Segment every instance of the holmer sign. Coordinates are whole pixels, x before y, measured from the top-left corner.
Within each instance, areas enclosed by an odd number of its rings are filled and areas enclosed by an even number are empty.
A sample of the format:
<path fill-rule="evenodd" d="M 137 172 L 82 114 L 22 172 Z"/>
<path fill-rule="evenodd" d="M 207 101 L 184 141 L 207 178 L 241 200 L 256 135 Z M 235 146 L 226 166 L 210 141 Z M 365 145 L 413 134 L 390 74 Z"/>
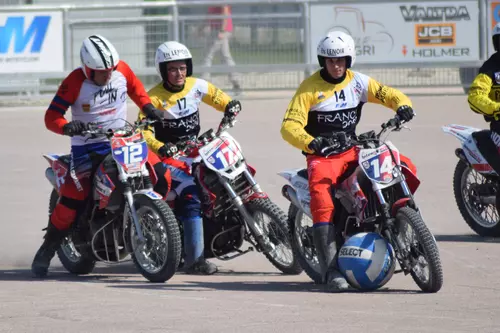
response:
<path fill-rule="evenodd" d="M 442 1 L 417 3 L 413 2 L 364 4 L 347 3 L 343 4 L 311 4 L 311 24 L 310 29 L 311 35 L 309 48 L 312 59 L 316 59 L 317 44 L 329 31 L 338 30 L 348 33 L 353 37 L 356 43 L 356 54 L 358 63 L 372 63 L 461 61 L 470 61 L 479 60 L 479 31 L 478 18 L 479 10 L 477 1 Z"/>

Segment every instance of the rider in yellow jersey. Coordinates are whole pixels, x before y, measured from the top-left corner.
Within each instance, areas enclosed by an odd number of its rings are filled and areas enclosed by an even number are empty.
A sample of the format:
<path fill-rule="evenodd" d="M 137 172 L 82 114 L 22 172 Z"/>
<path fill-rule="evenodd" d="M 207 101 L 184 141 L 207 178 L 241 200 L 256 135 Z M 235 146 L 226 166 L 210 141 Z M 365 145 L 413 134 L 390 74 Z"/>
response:
<path fill-rule="evenodd" d="M 339 31 L 332 31 L 320 41 L 317 50 L 318 59 L 321 69 L 303 81 L 289 104 L 284 117 L 281 129 L 282 137 L 293 146 L 303 151 L 307 159 L 309 188 L 311 196 L 310 206 L 313 218 L 313 236 L 323 279 L 332 290 L 343 290 L 349 287 L 346 281 L 338 270 L 336 262 L 335 225 L 333 225 L 334 207 L 330 189 L 337 184 L 339 178 L 352 163 L 356 163 L 358 158 L 358 147 L 344 146 L 334 151 L 330 150 L 329 138 L 340 132 L 345 132 L 346 136 L 353 136 L 360 118 L 362 106 L 367 102 L 381 104 L 396 111 L 400 120 L 409 121 L 414 117 L 411 100 L 400 91 L 382 84 L 364 74 L 350 70 L 355 62 L 355 43 L 351 36 Z M 416 174 L 416 169 L 409 159 L 401 155 L 401 161 Z M 325 157 L 326 153 L 333 153 L 330 157 Z"/>
<path fill-rule="evenodd" d="M 237 115 L 241 109 L 241 105 L 239 101 L 231 99 L 227 94 L 207 81 L 192 77 L 193 69 L 192 56 L 186 45 L 173 41 L 167 41 L 159 46 L 156 53 L 155 64 L 162 81 L 147 93 L 156 109 L 157 119 L 161 120 L 143 132 L 150 151 L 148 158 L 159 177 L 154 189 L 165 196 L 172 185 L 171 191 L 176 193 L 175 215 L 183 224 L 185 259 L 186 274 L 214 274 L 217 270 L 216 265 L 204 259 L 203 223 L 199 190 L 190 171 L 189 166 L 184 162 L 171 157 L 177 150 L 175 144 L 184 138 L 198 135 L 200 130 L 200 120 L 199 105 L 203 102 L 213 107 L 227 116 L 233 117 Z M 145 117 L 145 113 L 139 112 L 139 121 Z"/>
<path fill-rule="evenodd" d="M 495 52 L 489 59 L 484 62 L 473 82 L 469 90 L 468 97 L 468 102 L 470 107 L 473 112 L 483 115 L 486 122 L 490 123 L 490 133 L 486 136 L 481 135 L 475 136 L 477 146 L 481 153 L 493 169 L 500 175 L 500 160 L 499 156 L 500 146 L 500 52 L 500 22 L 493 28 L 492 35 L 492 40 Z"/>

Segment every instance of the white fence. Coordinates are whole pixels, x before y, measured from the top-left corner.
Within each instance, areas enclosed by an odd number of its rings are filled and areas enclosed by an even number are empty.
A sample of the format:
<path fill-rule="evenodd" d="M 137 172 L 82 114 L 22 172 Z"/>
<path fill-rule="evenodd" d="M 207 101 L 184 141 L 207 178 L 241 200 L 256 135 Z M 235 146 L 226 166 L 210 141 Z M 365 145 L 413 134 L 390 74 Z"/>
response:
<path fill-rule="evenodd" d="M 0 7 L 0 94 L 28 94 L 53 93 L 62 78 L 79 64 L 79 49 L 82 39 L 91 33 L 100 33 L 110 39 L 117 48 L 122 59 L 126 60 L 148 86 L 157 81 L 154 65 L 154 51 L 160 43 L 172 39 L 185 43 L 194 53 L 195 73 L 210 72 L 215 83 L 225 88 L 231 88 L 226 74 L 230 71 L 238 73 L 243 89 L 295 89 L 306 74 L 316 69 L 316 43 L 328 31 L 336 28 L 350 33 L 357 42 L 357 67 L 388 84 L 399 87 L 454 87 L 467 86 L 473 78 L 476 70 L 492 53 L 490 30 L 500 19 L 500 1 L 482 0 L 447 1 L 339 1 L 287 0 L 261 1 L 257 0 L 203 1 L 129 2 L 124 0 L 119 3 L 76 5 L 33 5 Z M 207 24 L 207 6 L 231 4 L 234 29 L 230 46 L 237 66 L 231 68 L 220 62 L 209 67 L 201 66 L 210 38 L 200 33 Z M 224 18 L 222 14 L 211 18 Z"/>

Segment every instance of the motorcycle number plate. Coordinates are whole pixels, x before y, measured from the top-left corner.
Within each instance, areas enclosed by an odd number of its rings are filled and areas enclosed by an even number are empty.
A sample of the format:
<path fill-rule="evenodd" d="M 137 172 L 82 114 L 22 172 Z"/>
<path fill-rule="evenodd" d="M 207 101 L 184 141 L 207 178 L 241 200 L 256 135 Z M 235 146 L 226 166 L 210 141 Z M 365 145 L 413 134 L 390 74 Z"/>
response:
<path fill-rule="evenodd" d="M 215 148 L 211 149 L 200 149 L 200 156 L 209 164 L 216 170 L 224 170 L 232 166 L 240 160 L 240 153 L 238 147 L 234 144 L 227 138 L 221 138 L 216 141 L 212 141 L 215 143 Z"/>
<path fill-rule="evenodd" d="M 112 151 L 113 157 L 117 163 L 121 165 L 127 172 L 137 172 L 141 170 L 143 164 L 146 162 L 148 154 L 148 148 L 146 142 L 143 140 L 139 142 L 130 142 L 126 140 L 120 138 L 120 139 L 113 140 Z"/>
<path fill-rule="evenodd" d="M 364 149 L 360 151 L 359 158 L 359 164 L 363 169 L 368 178 L 376 182 L 385 183 L 392 181 L 393 177 L 393 169 L 395 166 L 391 152 L 385 145 L 376 149 Z M 392 148 L 392 153 L 399 164 L 399 152 Z"/>

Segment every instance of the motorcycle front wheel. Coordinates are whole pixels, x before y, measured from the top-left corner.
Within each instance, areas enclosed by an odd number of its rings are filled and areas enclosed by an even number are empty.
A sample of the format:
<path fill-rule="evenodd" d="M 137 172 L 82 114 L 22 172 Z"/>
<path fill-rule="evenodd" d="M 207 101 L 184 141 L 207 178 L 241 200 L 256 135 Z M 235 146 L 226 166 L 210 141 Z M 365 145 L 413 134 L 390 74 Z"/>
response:
<path fill-rule="evenodd" d="M 402 244 L 405 246 L 406 258 L 411 263 L 410 272 L 413 279 L 422 291 L 429 293 L 435 293 L 439 291 L 443 284 L 443 272 L 439 252 L 436 241 L 432 234 L 424 222 L 420 214 L 412 208 L 406 206 L 399 209 L 396 214 L 396 230 L 395 235 L 399 240 L 398 244 Z"/>
<path fill-rule="evenodd" d="M 137 214 L 145 240 L 145 244 L 139 244 L 134 223 L 130 219 L 128 227 L 129 229 L 128 235 L 132 251 L 131 255 L 134 263 L 142 275 L 151 282 L 164 282 L 170 279 L 175 273 L 180 261 L 182 248 L 181 243 L 180 234 L 177 221 L 170 207 L 163 200 L 154 200 L 144 195 L 134 196 L 134 198 Z"/>
<path fill-rule="evenodd" d="M 258 224 L 263 228 L 264 232 L 274 246 L 274 249 L 269 252 L 264 252 L 264 254 L 271 264 L 285 274 L 294 275 L 300 274 L 303 270 L 292 249 L 290 238 L 290 232 L 288 226 L 286 214 L 275 204 L 270 199 L 252 199 L 247 204 L 247 208 L 249 212 Z"/>

